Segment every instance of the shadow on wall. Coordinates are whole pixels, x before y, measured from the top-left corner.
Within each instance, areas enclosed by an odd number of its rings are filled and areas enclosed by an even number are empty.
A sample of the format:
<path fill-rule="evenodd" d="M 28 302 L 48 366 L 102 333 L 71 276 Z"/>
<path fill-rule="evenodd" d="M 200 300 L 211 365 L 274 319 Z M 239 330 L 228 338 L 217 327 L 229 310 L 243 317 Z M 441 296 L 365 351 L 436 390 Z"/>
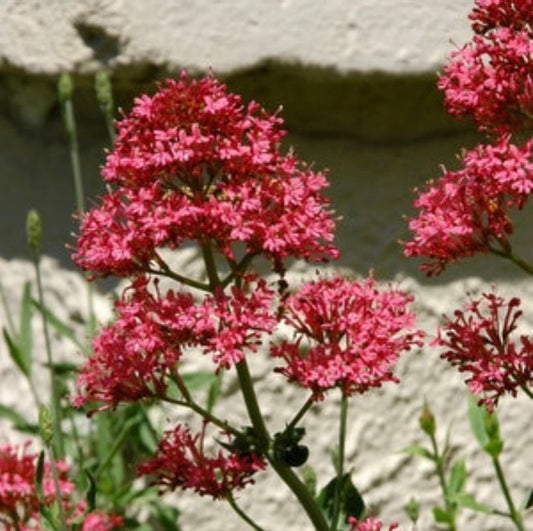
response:
<path fill-rule="evenodd" d="M 287 141 L 302 159 L 314 163 L 317 169 L 328 168 L 332 184 L 329 193 L 336 211 L 344 218 L 339 222 L 338 244 L 343 254 L 341 264 L 364 272 L 372 267 L 380 277 L 392 277 L 397 273 L 416 275 L 421 280 L 416 261 L 403 258 L 397 240 L 408 236 L 402 215 L 412 213 L 412 188 L 440 175 L 439 164 L 454 165 L 455 155 L 461 148 L 474 145 L 477 140 L 466 124 L 450 119 L 443 109 L 441 95 L 435 87 L 436 75 L 426 73 L 403 75 L 372 72 L 340 74 L 330 69 L 267 61 L 259 65 L 223 77 L 230 90 L 242 94 L 245 101 L 255 99 L 272 112 L 283 104 L 283 115 L 289 134 Z M 67 267 L 72 267 L 65 245 L 72 242 L 76 224 L 71 217 L 75 207 L 68 148 L 55 93 L 55 79 L 28 75 L 15 71 L 5 71 L 0 77 L 0 163 L 1 257 L 27 257 L 24 229 L 27 210 L 36 207 L 41 212 L 44 226 L 44 252 L 55 257 Z M 78 76 L 76 80 L 75 109 L 78 122 L 86 196 L 91 203 L 104 188 L 99 173 L 108 139 L 89 76 Z M 115 101 L 127 111 L 134 96 L 155 91 L 153 81 L 177 74 L 145 63 L 113 71 Z M 515 269 L 497 260 L 474 260 L 451 270 L 445 280 L 467 275 L 483 275 L 490 279 L 512 275 Z M 528 241 L 517 243 L 531 253 Z"/>

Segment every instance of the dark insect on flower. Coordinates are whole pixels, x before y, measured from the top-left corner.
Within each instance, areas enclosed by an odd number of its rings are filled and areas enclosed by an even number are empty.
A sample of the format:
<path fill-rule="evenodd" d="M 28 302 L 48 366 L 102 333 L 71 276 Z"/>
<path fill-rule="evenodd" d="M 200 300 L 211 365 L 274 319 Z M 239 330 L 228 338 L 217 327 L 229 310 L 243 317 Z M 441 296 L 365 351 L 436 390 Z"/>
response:
<path fill-rule="evenodd" d="M 278 459 L 285 464 L 291 467 L 297 467 L 301 466 L 306 463 L 309 456 L 309 450 L 307 446 L 303 445 L 297 445 L 285 449 L 278 454 Z"/>

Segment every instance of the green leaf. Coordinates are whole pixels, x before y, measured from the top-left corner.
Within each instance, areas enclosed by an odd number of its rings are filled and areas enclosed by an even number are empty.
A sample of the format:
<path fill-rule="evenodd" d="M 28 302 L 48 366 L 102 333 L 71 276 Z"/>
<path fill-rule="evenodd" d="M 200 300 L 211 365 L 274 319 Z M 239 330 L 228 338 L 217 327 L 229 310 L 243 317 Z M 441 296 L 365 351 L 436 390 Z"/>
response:
<path fill-rule="evenodd" d="M 435 521 L 439 523 L 442 523 L 450 525 L 450 526 L 454 524 L 454 515 L 447 511 L 439 507 L 434 507 L 433 509 L 433 513 Z"/>
<path fill-rule="evenodd" d="M 148 418 L 146 418 L 139 427 L 138 432 L 138 439 L 144 450 L 150 454 L 154 454 L 157 449 L 157 445 L 158 441 L 153 428 L 149 422 Z"/>
<path fill-rule="evenodd" d="M 45 454 L 43 450 L 39 454 L 36 467 L 35 479 L 36 495 L 38 500 L 40 504 L 44 503 L 43 483 L 44 465 Z"/>
<path fill-rule="evenodd" d="M 42 306 L 39 301 L 35 300 L 31 301 L 36 308 L 45 318 L 48 323 L 58 332 L 60 336 L 64 337 L 74 343 L 77 348 L 89 355 L 89 353 L 86 347 L 76 336 L 74 329 L 69 326 L 55 315 L 47 308 Z"/>
<path fill-rule="evenodd" d="M 317 478 L 315 470 L 311 466 L 306 464 L 301 470 L 302 479 L 307 489 L 314 498 L 316 496 Z"/>
<path fill-rule="evenodd" d="M 177 521 L 179 516 L 179 510 L 172 506 L 167 505 L 159 500 L 153 500 L 150 504 L 150 521 L 155 524 L 156 522 L 160 526 L 152 526 L 157 528 L 164 529 L 167 531 L 180 531 Z"/>
<path fill-rule="evenodd" d="M 504 445 L 503 441 L 499 439 L 494 439 L 496 440 L 490 440 L 483 448 L 483 449 L 487 454 L 493 458 L 498 458 L 501 453 L 503 449 L 503 445 Z"/>
<path fill-rule="evenodd" d="M 2 330 L 5 343 L 8 348 L 9 353 L 13 361 L 22 373 L 29 379 L 29 370 L 25 362 L 24 356 L 20 347 L 15 341 L 15 340 L 9 333 L 5 327 Z"/>
<path fill-rule="evenodd" d="M 193 392 L 201 389 L 206 388 L 214 383 L 217 378 L 216 373 L 209 371 L 196 371 L 191 373 L 181 374 L 182 378 L 188 390 Z"/>
<path fill-rule="evenodd" d="M 524 500 L 521 505 L 521 512 L 525 511 L 533 506 L 533 489 L 531 489 L 528 493 L 524 499 Z"/>
<path fill-rule="evenodd" d="M 0 404 L 0 417 L 6 418 L 12 422 L 14 428 L 18 431 L 26 433 L 36 434 L 39 432 L 39 428 L 37 425 L 29 423 L 24 417 L 15 410 L 7 406 Z"/>
<path fill-rule="evenodd" d="M 486 431 L 486 420 L 487 413 L 485 408 L 478 405 L 478 398 L 474 395 L 469 395 L 468 399 L 469 421 L 470 419 L 471 430 L 479 444 L 483 449 L 490 440 Z"/>
<path fill-rule="evenodd" d="M 427 449 L 419 445 L 412 445 L 402 449 L 401 452 L 406 454 L 410 456 L 420 456 L 435 462 L 435 457 L 433 453 Z"/>
<path fill-rule="evenodd" d="M 25 282 L 23 290 L 23 294 L 21 303 L 20 330 L 19 336 L 20 340 L 19 346 L 23 364 L 26 368 L 25 374 L 30 378 L 32 366 L 32 345 L 33 341 L 31 324 L 32 316 L 31 287 L 29 282 Z"/>
<path fill-rule="evenodd" d="M 341 495 L 341 509 L 339 522 L 345 522 L 350 515 L 360 520 L 365 510 L 365 505 L 362 497 L 352 481 L 349 473 L 345 473 L 342 478 Z M 333 517 L 336 488 L 338 478 L 334 477 L 320 492 L 317 498 L 317 502 L 328 522 L 331 522 Z M 343 524 L 341 524 L 341 529 L 348 528 Z"/>
<path fill-rule="evenodd" d="M 466 466 L 464 460 L 461 459 L 455 462 L 451 470 L 449 483 L 448 486 L 448 492 L 452 495 L 459 493 L 463 490 L 466 481 L 467 475 Z"/>
<path fill-rule="evenodd" d="M 206 409 L 209 413 L 212 413 L 217 400 L 220 394 L 224 373 L 222 369 L 216 376 L 215 380 L 211 383 L 209 387 L 207 400 Z"/>
<path fill-rule="evenodd" d="M 55 362 L 51 364 L 46 363 L 41 364 L 48 369 L 52 369 L 53 373 L 57 376 L 61 376 L 66 374 L 70 374 L 74 375 L 78 371 L 79 367 L 78 365 L 73 363 L 67 362 Z"/>
<path fill-rule="evenodd" d="M 419 517 L 420 509 L 420 505 L 418 501 L 414 498 L 412 497 L 409 501 L 405 508 L 405 510 L 410 520 L 415 525 Z"/>
<path fill-rule="evenodd" d="M 15 326 L 12 317 L 12 312 L 11 312 L 8 304 L 6 295 L 2 285 L 0 282 L 0 301 L 2 305 L 7 322 L 9 330 L 12 334 L 16 334 Z"/>
<path fill-rule="evenodd" d="M 93 476 L 87 471 L 85 471 L 86 476 L 88 481 L 88 488 L 86 494 L 86 500 L 87 504 L 86 513 L 92 512 L 95 508 L 96 496 L 96 485 Z"/>
<path fill-rule="evenodd" d="M 495 511 L 490 506 L 477 502 L 474 497 L 468 494 L 464 493 L 457 493 L 449 496 L 449 501 L 458 505 L 472 510 L 478 512 L 486 514 L 491 514 Z"/>

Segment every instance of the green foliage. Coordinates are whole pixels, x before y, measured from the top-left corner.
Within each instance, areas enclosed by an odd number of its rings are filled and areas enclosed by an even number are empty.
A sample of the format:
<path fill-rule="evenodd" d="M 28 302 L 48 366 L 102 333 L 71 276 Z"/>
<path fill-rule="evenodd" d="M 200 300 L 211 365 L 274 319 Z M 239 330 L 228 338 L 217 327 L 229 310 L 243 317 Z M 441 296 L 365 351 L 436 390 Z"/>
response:
<path fill-rule="evenodd" d="M 361 495 L 353 483 L 350 474 L 346 472 L 341 479 L 341 507 L 338 531 L 343 531 L 350 528 L 345 522 L 350 515 L 360 520 L 364 515 L 365 509 L 365 504 Z M 331 523 L 334 513 L 334 506 L 338 480 L 337 476 L 328 482 L 326 486 L 322 488 L 317 498 L 317 502 L 329 524 Z"/>

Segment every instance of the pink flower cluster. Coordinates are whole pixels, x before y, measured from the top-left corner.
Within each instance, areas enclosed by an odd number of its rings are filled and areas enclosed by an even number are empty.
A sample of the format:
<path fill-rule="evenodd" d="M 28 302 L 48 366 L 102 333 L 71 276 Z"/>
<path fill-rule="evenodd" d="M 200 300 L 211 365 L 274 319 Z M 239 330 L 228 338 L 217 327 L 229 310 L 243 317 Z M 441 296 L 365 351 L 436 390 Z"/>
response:
<path fill-rule="evenodd" d="M 285 365 L 276 369 L 290 380 L 312 390 L 318 400 L 328 389 L 339 387 L 346 396 L 364 392 L 373 387 L 379 387 L 384 381 L 397 381 L 391 371 L 401 352 L 420 344 L 421 331 L 407 331 L 414 327 L 415 316 L 407 311 L 407 306 L 413 298 L 396 289 L 380 290 L 372 276 L 361 282 L 336 277 L 329 279 L 325 278 L 302 286 L 297 293 L 287 298 L 283 320 L 294 329 L 295 338 L 271 347 L 271 356 L 285 360 Z"/>
<path fill-rule="evenodd" d="M 353 517 L 348 517 L 348 523 L 352 526 L 349 531 L 382 531 L 383 526 L 382 522 L 373 517 L 369 517 L 362 521 L 360 521 Z M 394 531 L 399 529 L 398 523 L 394 522 L 389 526 L 388 531 Z"/>
<path fill-rule="evenodd" d="M 235 489 L 240 489 L 255 481 L 250 477 L 257 472 L 266 468 L 266 461 L 254 452 L 243 453 L 233 452 L 226 454 L 221 450 L 214 456 L 206 455 L 203 448 L 203 436 L 191 434 L 190 430 L 178 424 L 174 429 L 167 432 L 159 445 L 155 456 L 139 467 L 139 473 L 154 476 L 154 482 L 161 486 L 163 490 L 173 490 L 179 487 L 185 490 L 190 489 L 203 496 L 208 495 L 216 499 L 223 499 Z"/>
<path fill-rule="evenodd" d="M 340 387 L 346 395 L 363 392 L 386 381 L 396 381 L 391 369 L 401 352 L 419 344 L 421 333 L 413 330 L 414 316 L 406 310 L 411 298 L 397 289 L 379 290 L 373 278 L 360 283 L 338 278 L 310 283 L 290 297 L 283 276 L 285 258 L 320 261 L 340 255 L 332 242 L 335 222 L 323 192 L 328 183 L 324 174 L 313 172 L 291 154 L 281 154 L 282 120 L 260 109 L 254 101 L 244 108 L 239 97 L 226 92 L 226 88 L 211 76 L 191 82 L 184 73 L 178 81 L 168 80 L 153 97 L 144 96 L 136 100 L 133 110 L 118 123 L 115 149 L 109 154 L 102 173 L 109 186 L 99 205 L 83 215 L 74 258 L 78 265 L 96 276 L 130 277 L 131 282 L 115 304 L 116 319 L 93 340 L 94 352 L 81 371 L 76 406 L 99 402 L 102 409 L 113 409 L 121 403 L 149 399 L 177 400 L 167 395 L 169 383 L 176 383 L 183 395 L 179 404 L 193 406 L 179 376 L 180 361 L 186 353 L 212 356 L 216 371 L 232 368 L 258 349 L 282 321 L 294 328 L 296 339 L 271 347 L 271 356 L 285 360 L 278 372 L 312 391 L 317 399 L 332 387 Z M 154 457 L 140 466 L 139 472 L 152 475 L 163 489 L 186 488 L 217 499 L 252 482 L 251 475 L 267 466 L 262 456 L 250 451 L 220 451 L 212 457 L 204 453 L 205 430 L 196 436 L 180 424 L 165 434 Z M 172 271 L 158 252 L 161 248 L 176 249 L 187 242 L 203 251 L 207 284 Z M 277 293 L 262 279 L 250 274 L 252 261 L 258 257 L 267 258 L 280 278 Z M 157 280 L 161 275 L 199 290 L 162 290 Z"/>
<path fill-rule="evenodd" d="M 500 134 L 533 125 L 533 1 L 529 0 L 476 0 L 476 7 L 470 16 L 475 34 L 470 42 L 453 54 L 440 78 L 438 86 L 445 93 L 445 104 L 450 113 L 459 116 L 470 115 L 481 130 L 487 130 Z"/>
<path fill-rule="evenodd" d="M 120 121 L 114 150 L 109 154 L 102 172 L 105 180 L 115 188 L 102 197 L 101 205 L 83 215 L 74 261 L 82 268 L 98 276 L 114 275 L 124 277 L 146 271 L 158 261 L 157 248 L 177 248 L 187 241 L 202 245 L 209 241 L 232 265 L 244 257 L 262 255 L 277 263 L 288 257 L 318 260 L 338 257 L 338 252 L 332 243 L 335 223 L 328 208 L 329 202 L 321 193 L 328 184 L 326 177 L 303 166 L 292 154 L 284 155 L 280 152 L 280 140 L 285 134 L 280 117 L 266 113 L 255 101 L 244 107 L 239 96 L 226 93 L 226 87 L 210 76 L 190 82 L 184 72 L 179 80 L 168 80 L 153 97 L 143 96 L 137 99 L 131 113 Z M 242 256 L 236 256 L 237 246 Z"/>
<path fill-rule="evenodd" d="M 518 388 L 533 384 L 533 342 L 529 336 L 521 335 L 516 341 L 511 337 L 516 328 L 517 321 L 522 314 L 519 309 L 520 299 L 513 298 L 507 302 L 494 292 L 483 293 L 480 299 L 471 299 L 464 310 L 456 310 L 453 320 L 448 318 L 433 343 L 446 349 L 442 356 L 460 371 L 470 373 L 466 382 L 474 394 L 483 395 L 482 401 L 490 411 L 497 406 L 499 398 L 506 393 L 516 396 Z"/>
<path fill-rule="evenodd" d="M 36 489 L 36 470 L 38 455 L 28 451 L 30 441 L 21 446 L 5 445 L 0 448 L 0 527 L 6 531 L 43 531 L 48 528 L 40 525 L 39 510 L 39 500 Z M 77 520 L 84 513 L 85 507 L 84 503 L 75 503 L 72 499 L 74 485 L 68 478 L 68 466 L 60 460 L 57 464 L 59 475 L 59 487 L 62 497 L 61 502 L 70 521 Z M 116 516 L 112 516 L 99 512 L 94 512 L 86 515 L 81 526 L 81 531 L 110 531 L 123 523 L 122 519 Z M 42 484 L 44 503 L 50 506 L 56 499 L 56 492 L 50 463 L 45 460 Z"/>
<path fill-rule="evenodd" d="M 94 353 L 87 361 L 79 377 L 79 394 L 74 403 L 78 406 L 90 401 L 103 402 L 105 408 L 114 408 L 119 403 L 165 396 L 168 382 L 178 371 L 178 363 L 184 352 L 193 348 L 205 354 L 212 354 L 218 369 L 229 368 L 242 359 L 246 352 L 254 352 L 263 335 L 272 331 L 277 322 L 272 310 L 274 294 L 267 286 L 264 280 L 249 276 L 244 278 L 242 288 L 233 287 L 228 294 L 218 288 L 213 295 L 205 295 L 199 303 L 190 293 L 169 291 L 162 295 L 157 288 L 151 291 L 148 277 L 137 277 L 132 284 L 115 303 L 116 319 L 112 324 L 103 329 L 93 342 Z"/>
<path fill-rule="evenodd" d="M 505 251 L 509 246 L 508 237 L 512 232 L 512 224 L 509 213 L 513 208 L 522 209 L 533 189 L 533 138 L 520 147 L 512 144 L 507 134 L 494 144 L 481 144 L 463 154 L 463 168 L 458 171 L 445 171 L 444 175 L 435 182 L 430 182 L 424 191 L 420 192 L 414 204 L 419 210 L 418 217 L 410 220 L 409 227 L 414 234 L 413 239 L 405 244 L 405 255 L 410 256 L 421 256 L 431 259 L 421 267 L 429 276 L 441 274 L 448 263 L 482 252 L 486 253 L 492 248 Z"/>

